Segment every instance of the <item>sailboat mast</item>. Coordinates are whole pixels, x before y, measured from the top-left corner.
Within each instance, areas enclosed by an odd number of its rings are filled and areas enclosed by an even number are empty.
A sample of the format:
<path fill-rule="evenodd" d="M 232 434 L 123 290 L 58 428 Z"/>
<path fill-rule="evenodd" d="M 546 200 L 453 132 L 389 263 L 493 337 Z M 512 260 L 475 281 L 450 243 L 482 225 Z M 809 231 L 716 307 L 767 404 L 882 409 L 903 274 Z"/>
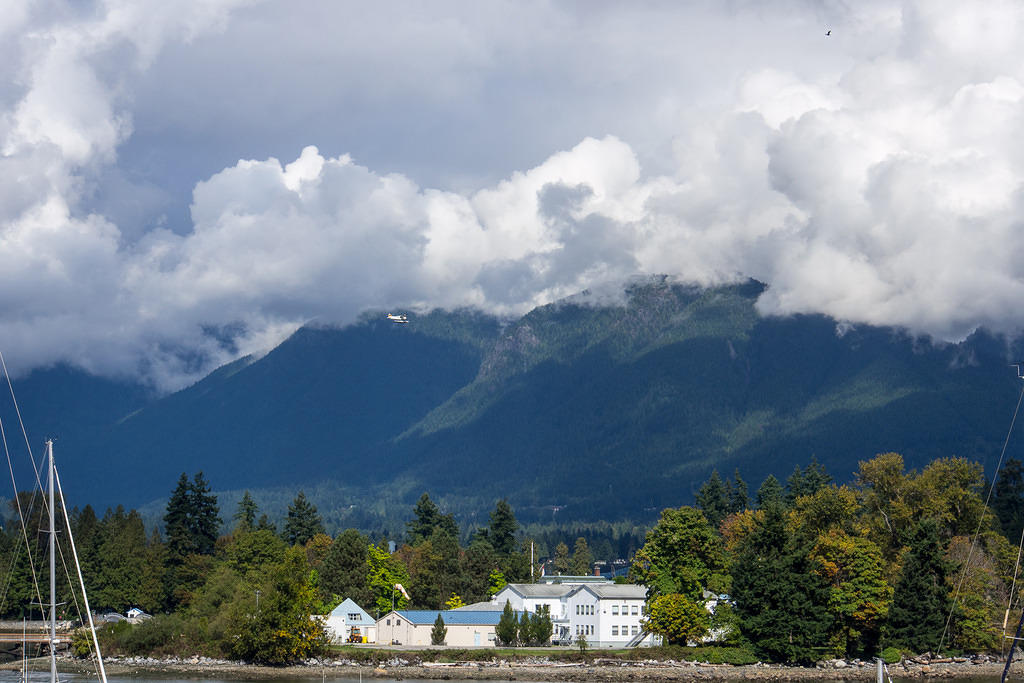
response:
<path fill-rule="evenodd" d="M 50 595 L 50 649 L 51 681 L 55 683 L 57 679 L 56 656 L 56 585 L 55 502 L 54 468 L 52 440 L 48 440 L 46 444 L 48 467 L 48 476 L 49 538 L 49 573 Z"/>

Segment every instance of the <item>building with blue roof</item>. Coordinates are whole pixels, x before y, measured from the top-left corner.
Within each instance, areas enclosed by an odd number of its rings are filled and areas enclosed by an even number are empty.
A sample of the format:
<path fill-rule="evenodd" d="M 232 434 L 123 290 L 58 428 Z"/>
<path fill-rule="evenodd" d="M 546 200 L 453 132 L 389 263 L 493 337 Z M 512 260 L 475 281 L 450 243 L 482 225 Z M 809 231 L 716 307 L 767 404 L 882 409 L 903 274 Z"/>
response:
<path fill-rule="evenodd" d="M 475 611 L 461 610 L 404 610 L 392 611 L 382 617 L 376 623 L 378 644 L 396 644 L 406 646 L 431 646 L 431 632 L 439 614 L 447 629 L 445 645 L 453 647 L 494 647 L 496 643 L 496 627 L 503 612 L 494 610 Z"/>

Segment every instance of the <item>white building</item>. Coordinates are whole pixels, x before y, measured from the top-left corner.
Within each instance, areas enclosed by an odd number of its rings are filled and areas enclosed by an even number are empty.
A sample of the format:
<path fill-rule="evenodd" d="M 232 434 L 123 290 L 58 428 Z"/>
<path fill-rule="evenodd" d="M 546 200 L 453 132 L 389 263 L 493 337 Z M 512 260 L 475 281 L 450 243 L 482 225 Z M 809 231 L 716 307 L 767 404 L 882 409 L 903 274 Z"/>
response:
<path fill-rule="evenodd" d="M 651 635 L 643 635 L 642 621 L 647 587 L 633 584 L 616 584 L 607 580 L 596 580 L 592 577 L 559 577 L 565 579 L 566 583 L 526 584 L 508 584 L 494 596 L 492 603 L 502 608 L 507 600 L 514 610 L 535 612 L 540 605 L 548 605 L 553 627 L 552 641 L 563 644 L 577 642 L 582 635 L 591 647 L 620 647 L 655 644 Z"/>
<path fill-rule="evenodd" d="M 345 600 L 332 611 L 326 618 L 326 626 L 329 631 L 332 641 L 336 643 L 356 642 L 365 643 L 376 643 L 376 622 L 360 607 L 350 598 Z"/>
<path fill-rule="evenodd" d="M 590 584 L 574 587 L 567 595 L 565 601 L 571 639 L 576 642 L 582 634 L 592 647 L 621 647 L 653 644 L 652 636 L 643 634 L 643 612 L 646 596 L 646 587 L 641 585 L 608 583 L 604 584 Z"/>

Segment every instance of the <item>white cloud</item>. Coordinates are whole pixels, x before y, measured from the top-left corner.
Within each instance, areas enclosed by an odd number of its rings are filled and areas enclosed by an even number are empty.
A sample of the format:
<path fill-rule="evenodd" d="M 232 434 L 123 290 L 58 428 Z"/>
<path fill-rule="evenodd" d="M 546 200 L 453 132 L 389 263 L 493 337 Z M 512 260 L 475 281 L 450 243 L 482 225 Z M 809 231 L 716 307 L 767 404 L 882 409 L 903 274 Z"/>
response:
<path fill-rule="evenodd" d="M 781 0 L 771 8 L 713 3 L 563 6 L 545 3 L 435 4 L 429 12 L 399 3 L 359 10 L 308 0 L 287 7 L 236 2 L 106 3 L 86 8 L 54 1 L 45 10 L 19 2 L 0 21 L 0 55 L 8 59 L 0 99 L 0 344 L 23 368 L 65 359 L 97 372 L 140 374 L 164 388 L 178 386 L 238 354 L 265 349 L 307 319 L 349 321 L 366 307 L 475 305 L 506 314 L 645 273 L 666 273 L 709 285 L 752 275 L 771 284 L 759 305 L 765 313 L 823 312 L 846 321 L 906 326 L 918 332 L 956 339 L 980 325 L 1017 333 L 1024 268 L 1019 241 L 1024 153 L 1015 140 L 1024 109 L 1024 78 L 1013 41 L 1024 25 L 1017 3 L 870 2 L 848 9 L 836 4 Z M 187 187 L 189 210 L 171 203 Z"/>

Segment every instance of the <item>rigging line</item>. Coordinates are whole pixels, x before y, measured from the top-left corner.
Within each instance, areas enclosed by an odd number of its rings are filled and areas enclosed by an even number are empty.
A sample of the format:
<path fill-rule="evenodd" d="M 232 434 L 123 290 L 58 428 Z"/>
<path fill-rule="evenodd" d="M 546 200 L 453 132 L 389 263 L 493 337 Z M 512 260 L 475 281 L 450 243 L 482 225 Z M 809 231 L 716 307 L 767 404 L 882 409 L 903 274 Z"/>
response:
<path fill-rule="evenodd" d="M 1022 527 L 1022 532 L 1012 580 L 1011 590 L 1009 594 L 1008 604 L 1005 612 L 1002 627 L 1003 638 L 1006 638 L 1006 627 L 1010 611 L 1014 601 L 1015 589 L 1022 553 L 1024 550 L 1024 527 Z M 1005 645 L 1005 640 L 1003 644 Z"/>
<path fill-rule="evenodd" d="M 949 610 L 939 644 L 940 651 L 949 632 L 953 614 L 959 599 L 959 594 L 969 569 L 971 560 L 981 532 L 998 476 L 1015 424 L 1024 396 L 1024 383 L 1022 383 L 1021 391 L 1011 421 L 992 479 L 992 484 L 989 488 L 979 520 L 970 548 L 954 593 L 954 597 Z M 1024 543 L 1024 535 L 1021 542 Z"/>
<path fill-rule="evenodd" d="M 41 593 L 38 584 L 38 578 L 35 569 L 27 533 L 26 522 L 19 497 L 6 435 L 2 422 L 0 420 L 0 436 L 2 436 L 4 450 L 12 483 L 13 493 L 17 508 L 21 525 L 22 536 L 25 543 L 26 552 L 36 594 L 39 604 L 43 604 Z M 12 382 L 4 360 L 2 352 L 0 352 L 0 369 L 5 377 L 18 418 L 21 423 L 20 410 L 18 410 Z M 34 457 L 31 457 L 31 447 L 29 446 L 30 459 L 35 467 Z M 22 430 L 24 435 L 24 428 L 22 424 Z"/>
<path fill-rule="evenodd" d="M 96 660 L 98 664 L 101 683 L 108 683 L 102 659 L 95 627 L 89 605 L 77 552 L 71 532 L 71 528 L 58 471 L 55 466 L 53 472 L 57 491 L 59 495 L 66 525 L 70 548 L 74 557 L 74 561 L 85 606 L 96 654 Z"/>

